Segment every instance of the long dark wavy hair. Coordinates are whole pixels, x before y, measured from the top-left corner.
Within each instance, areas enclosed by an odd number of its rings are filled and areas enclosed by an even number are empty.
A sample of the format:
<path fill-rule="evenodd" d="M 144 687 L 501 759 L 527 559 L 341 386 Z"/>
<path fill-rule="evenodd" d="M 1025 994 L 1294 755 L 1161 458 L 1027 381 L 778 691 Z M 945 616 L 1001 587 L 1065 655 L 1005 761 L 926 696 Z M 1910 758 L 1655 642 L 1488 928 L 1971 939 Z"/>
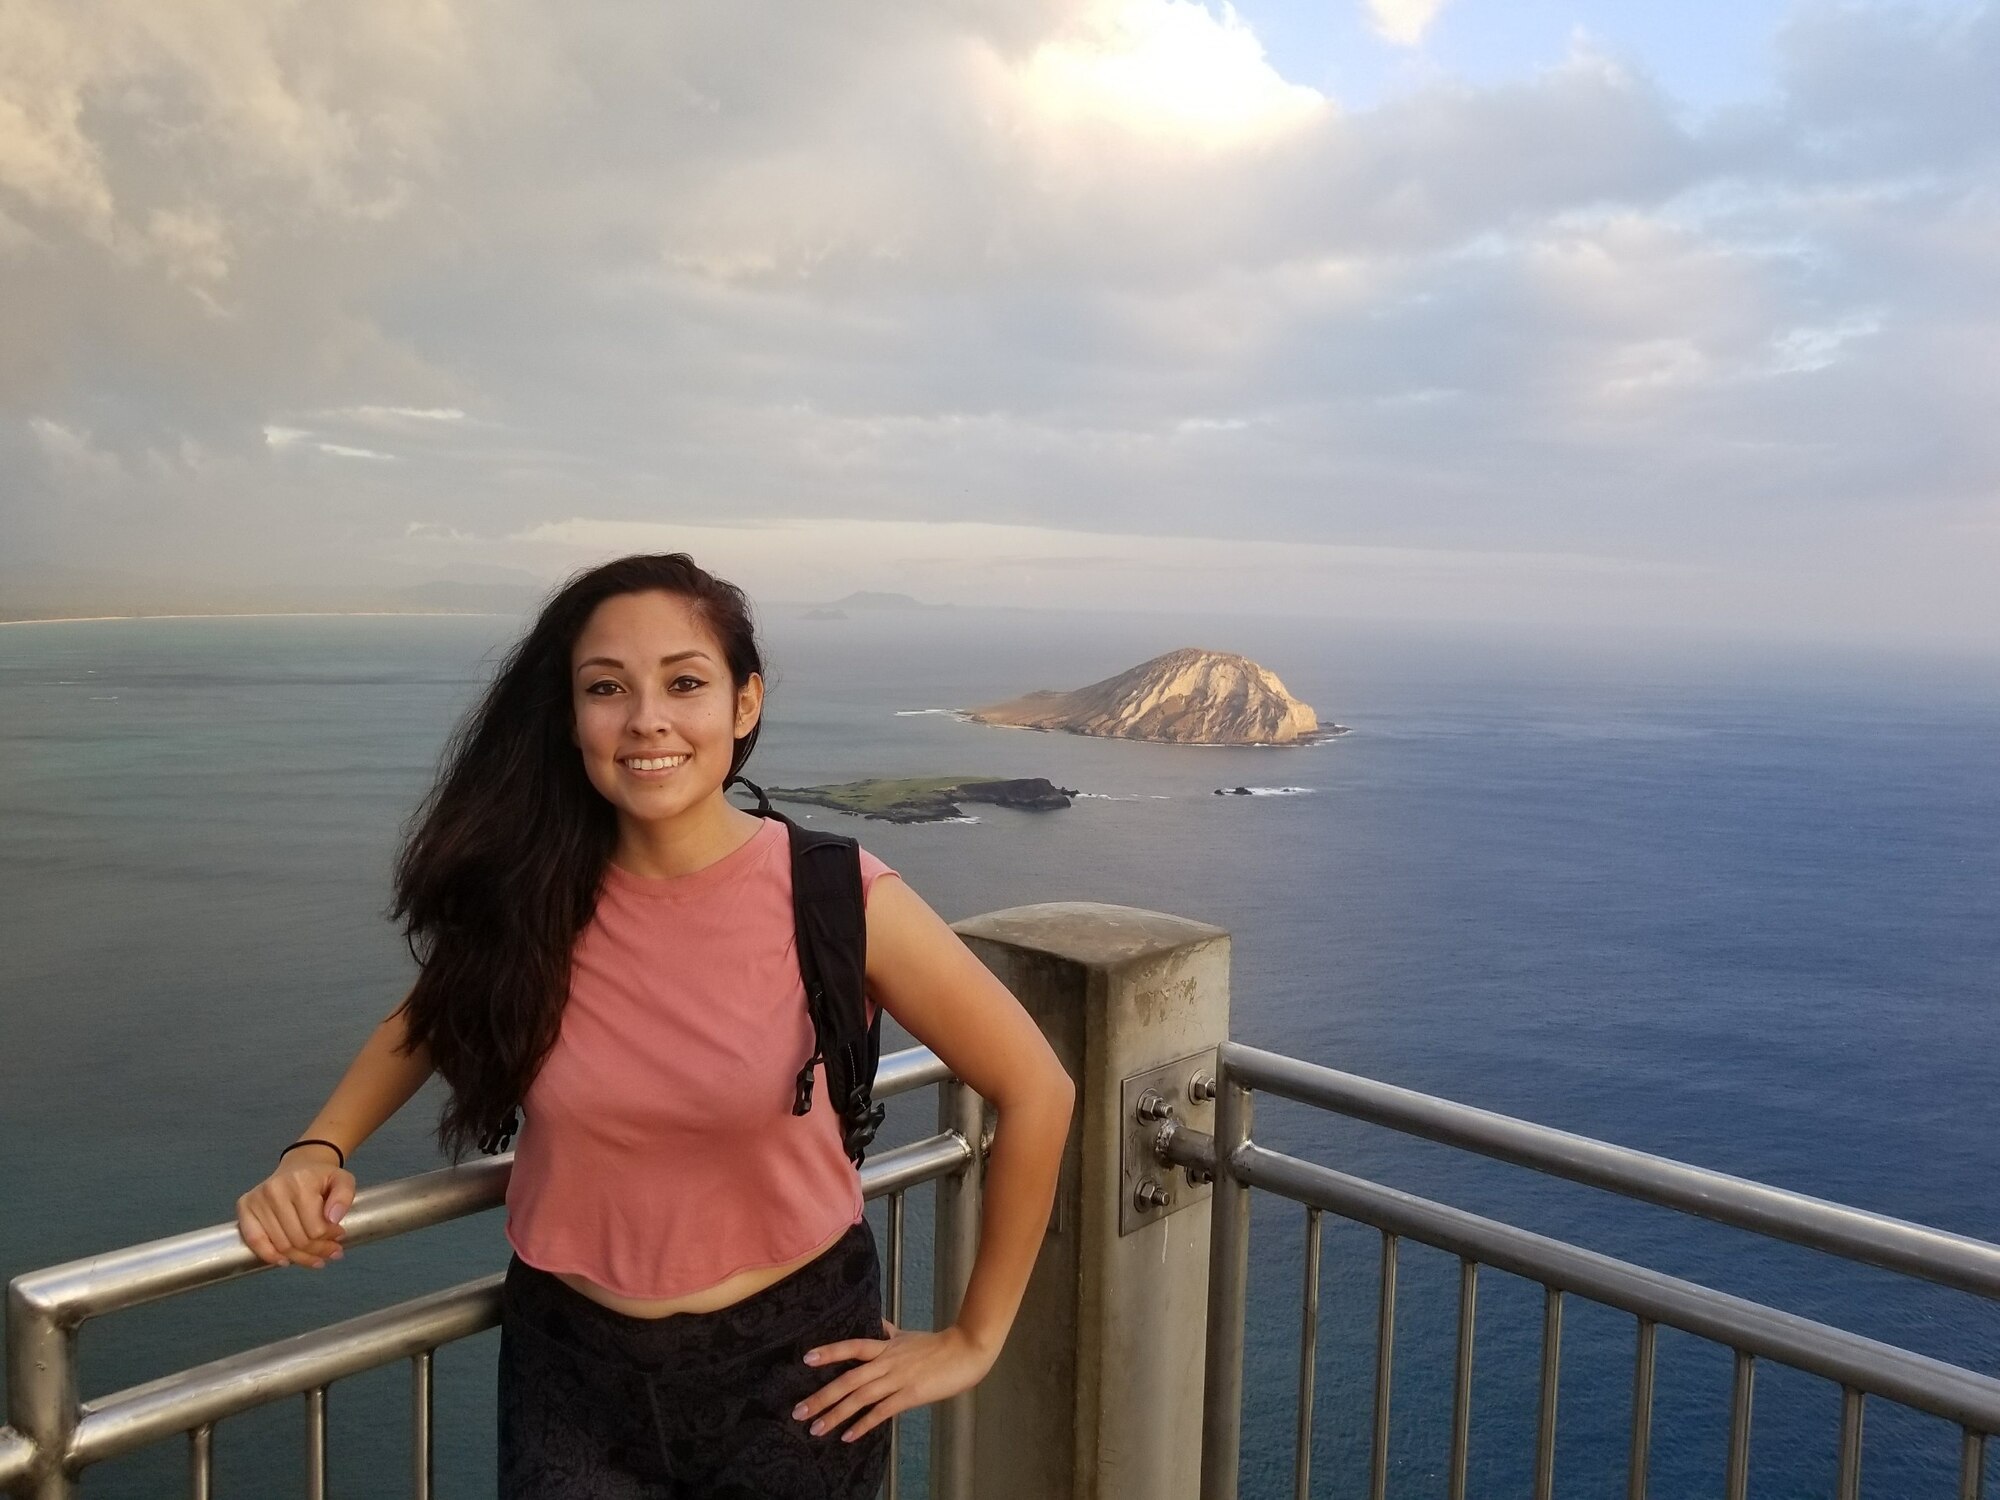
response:
<path fill-rule="evenodd" d="M 573 945 L 593 913 L 617 835 L 616 812 L 589 782 L 573 733 L 571 658 L 576 639 L 598 604 L 618 595 L 659 590 L 685 598 L 720 642 L 736 689 L 764 669 L 748 601 L 738 588 L 704 571 L 685 553 L 632 555 L 577 574 L 553 594 L 449 743 L 436 784 L 410 821 L 395 871 L 392 917 L 400 923 L 420 973 L 404 1007 L 410 1049 L 421 1043 L 451 1090 L 436 1127 L 438 1143 L 454 1162 L 492 1142 L 557 1039 L 568 990 Z M 757 741 L 757 726 L 735 742 L 730 776 L 742 769 Z"/>

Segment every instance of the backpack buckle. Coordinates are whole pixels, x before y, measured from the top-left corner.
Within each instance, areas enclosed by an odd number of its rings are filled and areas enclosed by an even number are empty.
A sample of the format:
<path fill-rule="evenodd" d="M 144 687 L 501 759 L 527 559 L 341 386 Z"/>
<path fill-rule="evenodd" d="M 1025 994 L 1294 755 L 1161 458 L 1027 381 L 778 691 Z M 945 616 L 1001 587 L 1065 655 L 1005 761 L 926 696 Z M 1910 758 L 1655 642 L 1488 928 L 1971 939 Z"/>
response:
<path fill-rule="evenodd" d="M 886 1116 L 886 1105 L 878 1103 L 857 1118 L 853 1113 L 849 1114 L 843 1137 L 844 1143 L 850 1154 L 857 1154 L 870 1145 Z"/>
<path fill-rule="evenodd" d="M 808 1062 L 797 1077 L 794 1103 L 792 1113 L 797 1116 L 809 1113 L 814 1082 L 814 1068 L 816 1058 Z"/>
<path fill-rule="evenodd" d="M 496 1133 L 487 1137 L 481 1144 L 481 1150 L 488 1154 L 499 1154 L 506 1151 L 517 1133 L 520 1119 L 519 1109 L 516 1107 L 511 1109 Z"/>

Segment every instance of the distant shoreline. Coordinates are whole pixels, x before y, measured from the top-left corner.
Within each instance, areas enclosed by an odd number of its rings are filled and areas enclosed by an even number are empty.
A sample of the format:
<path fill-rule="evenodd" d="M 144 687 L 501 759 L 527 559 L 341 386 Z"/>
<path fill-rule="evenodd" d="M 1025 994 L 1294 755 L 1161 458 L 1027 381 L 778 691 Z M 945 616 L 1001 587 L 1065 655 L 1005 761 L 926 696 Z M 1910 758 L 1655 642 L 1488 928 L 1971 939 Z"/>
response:
<path fill-rule="evenodd" d="M 0 619 L 0 626 L 16 626 L 151 620 L 169 620 L 369 617 L 376 618 L 430 617 L 439 618 L 513 618 L 508 613 L 497 611 L 434 610 L 321 610 L 316 611 L 226 611 L 191 613 L 156 613 L 80 616 L 27 617 Z"/>

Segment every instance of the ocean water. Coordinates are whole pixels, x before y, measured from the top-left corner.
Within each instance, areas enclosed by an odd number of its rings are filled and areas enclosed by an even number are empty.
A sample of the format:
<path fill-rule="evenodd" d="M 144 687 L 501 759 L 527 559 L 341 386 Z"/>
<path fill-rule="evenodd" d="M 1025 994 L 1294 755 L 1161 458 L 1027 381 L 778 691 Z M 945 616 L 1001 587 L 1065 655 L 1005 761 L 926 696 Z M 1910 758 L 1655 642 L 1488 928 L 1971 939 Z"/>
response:
<path fill-rule="evenodd" d="M 1039 775 L 1094 794 L 1053 815 L 977 808 L 977 822 L 904 828 L 843 820 L 949 918 L 1050 898 L 1123 902 L 1215 921 L 1233 932 L 1233 1035 L 1254 1044 L 1969 1234 L 2000 1240 L 2000 671 L 1990 664 L 1681 644 L 1586 644 L 1270 620 L 1209 621 L 953 610 L 808 623 L 775 608 L 766 621 L 775 679 L 753 777 L 780 784 L 894 774 Z M 0 627 L 0 1276 L 220 1221 L 304 1123 L 409 979 L 409 960 L 381 915 L 398 829 L 427 784 L 444 737 L 519 624 L 505 618 L 273 618 Z M 2000 1311 L 1980 1301 L 1262 1100 L 1256 1129 L 1271 1145 L 2000 1375 Z M 85 1396 L 501 1267 L 507 1254 L 495 1214 L 361 1250 L 322 1274 L 282 1270 L 89 1325 L 81 1336 Z M 1195 750 L 981 729 L 934 710 L 1082 683 L 1188 643 L 1250 653 L 1352 734 L 1310 751 Z M 1243 1493 L 1289 1495 L 1304 1210 L 1256 1198 Z M 1365 1485 L 1378 1237 L 1327 1220 L 1313 1493 L 1347 1496 Z M 1456 1268 L 1447 1256 L 1403 1247 L 1391 1493 L 1443 1495 Z M 1482 1279 L 1472 1456 L 1475 1495 L 1526 1495 L 1531 1481 L 1540 1290 L 1489 1271 Z M 1631 1320 L 1571 1301 L 1566 1322 L 1557 1486 L 1566 1497 L 1623 1495 Z M 1726 1352 L 1662 1331 L 1652 1494 L 1669 1500 L 1721 1494 L 1730 1367 Z M 1760 1497 L 1831 1493 L 1839 1393 L 1821 1381 L 1760 1367 L 1751 1484 Z M 334 1388 L 335 1493 L 395 1493 L 407 1468 L 407 1376 L 400 1366 Z M 438 1353 L 439 1495 L 491 1494 L 493 1333 Z M 1871 1404 L 1866 1492 L 1894 1497 L 1954 1494 L 1956 1431 Z M 218 1493 L 302 1494 L 300 1404 L 290 1400 L 217 1429 Z M 364 1185 L 436 1166 L 427 1090 L 355 1157 Z M 185 1457 L 172 1443 L 89 1471 L 86 1494 L 133 1497 L 174 1491 Z M 908 1319 L 928 1315 L 928 1193 L 912 1196 Z M 890 1108 L 889 1143 L 932 1128 L 922 1099 Z M 922 1474 L 923 1414 L 905 1419 L 906 1477 Z M 1217 798 L 1238 783 L 1292 794 Z"/>

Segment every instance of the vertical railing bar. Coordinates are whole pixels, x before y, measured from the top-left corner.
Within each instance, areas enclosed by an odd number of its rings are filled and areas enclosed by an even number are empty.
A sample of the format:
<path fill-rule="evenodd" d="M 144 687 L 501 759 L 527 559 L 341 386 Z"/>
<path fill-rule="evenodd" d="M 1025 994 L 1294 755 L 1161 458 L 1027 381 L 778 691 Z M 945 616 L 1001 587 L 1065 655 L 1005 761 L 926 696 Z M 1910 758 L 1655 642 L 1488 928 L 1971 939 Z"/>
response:
<path fill-rule="evenodd" d="M 1959 1500 L 1982 1500 L 1984 1485 L 1986 1435 L 1968 1428 L 1963 1430 Z"/>
<path fill-rule="evenodd" d="M 1726 1500 L 1746 1500 L 1747 1496 L 1755 1367 L 1755 1357 L 1738 1349 L 1735 1356 L 1727 1461 Z"/>
<path fill-rule="evenodd" d="M 888 1264 L 886 1271 L 888 1280 L 887 1319 L 900 1329 L 903 1321 L 903 1271 L 904 1265 L 905 1189 L 889 1194 L 888 1213 Z M 888 1423 L 890 1431 L 885 1500 L 898 1500 L 899 1484 L 900 1416 L 892 1416 Z"/>
<path fill-rule="evenodd" d="M 1306 1205 L 1305 1267 L 1303 1276 L 1294 1485 L 1295 1500 L 1310 1500 L 1310 1469 L 1316 1365 L 1316 1349 L 1319 1320 L 1322 1247 L 1321 1209 Z"/>
<path fill-rule="evenodd" d="M 1390 1418 L 1397 1281 L 1398 1236 L 1384 1231 L 1382 1241 L 1373 1422 L 1370 1473 L 1370 1500 L 1385 1500 L 1389 1454 Z"/>
<path fill-rule="evenodd" d="M 9 1283 L 6 1294 L 5 1327 L 8 1388 L 5 1419 L 34 1444 L 39 1472 L 26 1491 L 39 1500 L 71 1500 L 80 1493 L 80 1481 L 59 1463 L 48 1465 L 46 1456 L 65 1452 L 78 1424 L 81 1403 L 78 1388 L 77 1323 L 62 1318 L 54 1308 L 41 1307 L 16 1296 L 17 1289 Z"/>
<path fill-rule="evenodd" d="M 1555 1444 L 1559 1387 L 1563 1293 L 1552 1285 L 1545 1288 L 1545 1298 L 1534 1488 L 1535 1500 L 1552 1500 Z"/>
<path fill-rule="evenodd" d="M 1250 1233 L 1249 1187 L 1234 1174 L 1233 1157 L 1251 1138 L 1255 1094 L 1234 1077 L 1226 1042 L 1218 1050 L 1214 1145 L 1215 1177 L 1211 1189 L 1211 1233 L 1204 1362 L 1204 1397 L 1199 1500 L 1237 1500 L 1240 1453 L 1244 1345 Z"/>
<path fill-rule="evenodd" d="M 1449 1500 L 1465 1500 L 1469 1451 L 1469 1429 L 1474 1351 L 1478 1265 L 1473 1261 L 1461 1259 L 1460 1270 L 1459 1307 L 1450 1457 Z"/>
<path fill-rule="evenodd" d="M 305 1447 L 307 1500 L 327 1500 L 327 1386 L 317 1385 L 305 1391 L 306 1421 Z"/>
<path fill-rule="evenodd" d="M 1864 1418 L 1865 1414 L 1863 1393 L 1853 1387 L 1843 1387 L 1837 1489 L 1837 1500 L 1859 1500 Z"/>
<path fill-rule="evenodd" d="M 1650 1456 L 1650 1437 L 1653 1413 L 1657 1339 L 1657 1326 L 1652 1320 L 1640 1318 L 1637 1325 L 1633 1391 L 1631 1441 L 1628 1468 L 1628 1500 L 1647 1500 Z"/>
<path fill-rule="evenodd" d="M 211 1500 L 213 1457 L 212 1447 L 213 1423 L 204 1423 L 188 1431 L 189 1445 L 189 1494 L 192 1500 Z"/>
<path fill-rule="evenodd" d="M 411 1361 L 412 1385 L 412 1494 L 415 1500 L 429 1500 L 433 1492 L 435 1475 L 433 1432 L 434 1401 L 433 1397 L 434 1351 L 427 1349 L 416 1352 Z"/>
<path fill-rule="evenodd" d="M 965 1286 L 978 1251 L 980 1186 L 983 1180 L 984 1103 L 972 1088 L 954 1077 L 940 1082 L 937 1093 L 938 1131 L 957 1134 L 969 1148 L 968 1159 L 956 1174 L 938 1179 L 934 1185 L 934 1231 L 933 1328 L 948 1327 L 958 1316 Z M 972 1500 L 976 1479 L 974 1468 L 974 1392 L 967 1390 L 933 1407 L 930 1418 L 930 1500 Z"/>

